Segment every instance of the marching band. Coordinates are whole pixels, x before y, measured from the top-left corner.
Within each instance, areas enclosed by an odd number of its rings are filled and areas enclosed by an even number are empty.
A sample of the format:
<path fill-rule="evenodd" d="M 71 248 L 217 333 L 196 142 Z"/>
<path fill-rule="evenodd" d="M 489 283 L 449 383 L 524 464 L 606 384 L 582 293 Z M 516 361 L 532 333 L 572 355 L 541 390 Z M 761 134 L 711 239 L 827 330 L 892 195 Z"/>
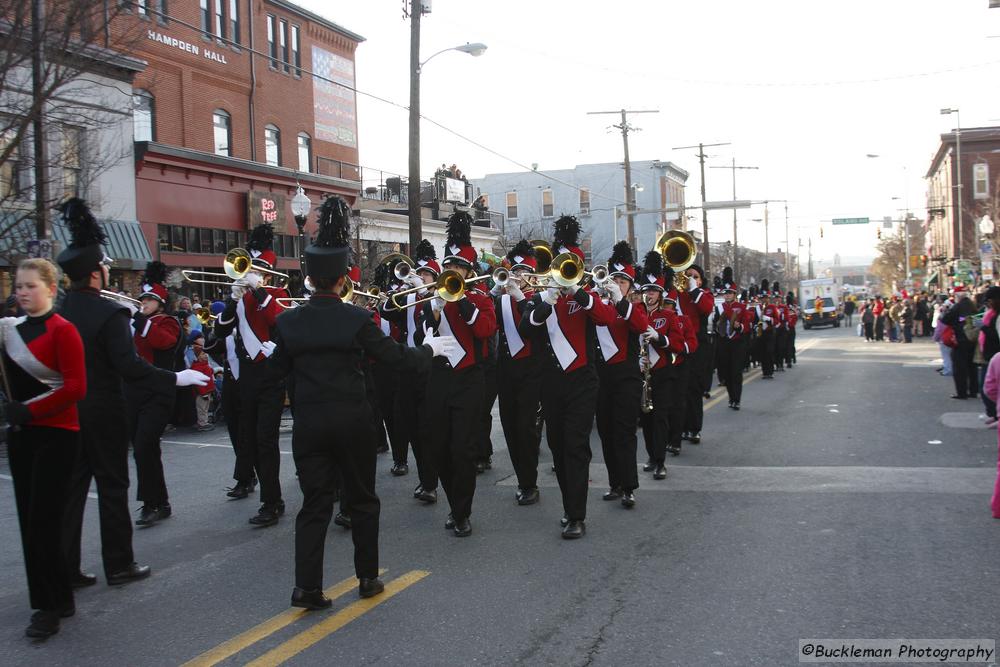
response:
<path fill-rule="evenodd" d="M 291 299 L 276 266 L 271 226 L 255 227 L 245 249 L 230 250 L 221 273 L 185 271 L 186 280 L 228 287 L 229 297 L 203 316 L 216 321 L 205 348 L 224 360 L 222 406 L 235 456 L 233 500 L 245 499 L 260 486 L 260 507 L 249 523 L 260 528 L 276 525 L 286 509 L 280 482 L 279 427 L 287 397 L 293 416 L 292 451 L 303 502 L 296 519 L 293 606 L 319 610 L 331 604 L 322 594 L 323 544 L 330 520 L 353 531 L 359 595 L 369 597 L 383 591 L 378 576 L 379 499 L 375 491 L 376 452 L 391 450 L 393 476 L 408 475 L 411 448 L 418 478 L 412 497 L 424 505 L 437 503 L 439 483 L 450 508 L 445 528 L 459 538 L 470 534 L 477 474 L 490 466 L 492 406 L 498 399 L 500 421 L 517 484 L 516 505 L 539 503 L 538 466 L 542 430 L 551 453 L 563 511 L 561 537 L 574 540 L 585 536 L 591 456 L 591 429 L 595 421 L 610 485 L 602 498 L 633 510 L 639 485 L 637 449 L 640 426 L 648 460 L 642 468 L 658 481 L 667 478 L 666 454 L 681 455 L 682 443 L 700 444 L 713 374 L 728 394 L 730 409 L 740 410 L 744 373 L 753 363 L 767 380 L 795 364 L 796 297 L 765 281 L 741 290 L 728 267 L 709 285 L 690 234 L 668 231 L 637 265 L 635 249 L 619 241 L 605 264 L 586 269 L 579 222 L 571 215 L 557 219 L 551 242 L 519 239 L 498 267 L 484 267 L 470 241 L 471 216 L 461 210 L 450 216 L 442 259 L 426 239 L 414 248 L 412 258 L 396 253 L 383 258 L 365 292 L 350 249 L 349 206 L 330 196 L 319 210 L 318 233 L 304 252 L 308 294 Z M 11 461 L 23 534 L 47 519 L 20 506 L 29 463 L 15 469 L 15 452 L 33 439 L 64 440 L 74 448 L 59 476 L 40 483 L 61 486 L 66 512 L 58 534 L 32 538 L 62 544 L 56 556 L 25 546 L 33 608 L 30 636 L 49 636 L 73 607 L 71 590 L 97 582 L 80 568 L 80 538 L 86 494 L 91 478 L 96 478 L 105 574 L 110 585 L 126 583 L 150 575 L 134 558 L 128 504 L 128 445 L 133 445 L 141 507 L 137 525 L 150 526 L 172 515 L 159 447 L 173 407 L 175 386 L 203 385 L 210 379 L 176 362 L 186 338 L 169 310 L 164 265 L 150 262 L 137 304 L 109 295 L 103 232 L 82 200 L 69 200 L 61 210 L 74 242 L 57 259 L 71 286 L 58 314 L 42 301 L 37 314 L 2 320 L 4 379 L 12 378 L 4 414 L 13 431 Z M 79 348 L 86 382 L 77 368 L 45 368 L 28 353 L 24 336 L 45 312 Z M 23 266 L 18 274 L 18 299 L 31 283 L 48 283 L 45 271 Z M 59 408 L 35 410 L 56 384 Z M 66 417 L 57 423 L 43 420 L 54 409 Z M 56 381 L 42 373 L 63 373 Z"/>

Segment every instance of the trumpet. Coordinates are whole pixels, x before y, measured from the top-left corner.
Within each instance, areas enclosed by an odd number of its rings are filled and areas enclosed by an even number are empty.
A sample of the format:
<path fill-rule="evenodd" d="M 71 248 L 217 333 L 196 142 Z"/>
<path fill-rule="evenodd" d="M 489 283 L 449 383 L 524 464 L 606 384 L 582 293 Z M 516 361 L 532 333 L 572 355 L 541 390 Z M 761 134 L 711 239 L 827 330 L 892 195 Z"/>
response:
<path fill-rule="evenodd" d="M 208 307 L 201 307 L 194 310 L 194 313 L 198 320 L 203 325 L 207 325 L 213 320 L 217 318 Z"/>
<path fill-rule="evenodd" d="M 467 279 L 463 279 L 457 271 L 448 269 L 442 272 L 437 279 L 435 283 L 425 286 L 398 291 L 390 296 L 389 300 L 396 309 L 403 309 L 419 305 L 439 297 L 446 302 L 454 302 L 461 299 L 468 285 L 488 279 L 490 275 Z M 418 299 L 411 303 L 400 304 L 398 297 L 429 288 L 433 293 L 429 296 Z"/>
<path fill-rule="evenodd" d="M 185 280 L 193 283 L 231 286 L 245 277 L 250 271 L 269 274 L 281 279 L 283 284 L 290 278 L 287 274 L 253 265 L 251 256 L 248 251 L 242 248 L 234 248 L 228 252 L 223 261 L 223 273 L 184 269 L 181 272 Z M 229 282 L 223 281 L 222 278 L 230 278 Z M 205 278 L 195 278 L 191 276 L 205 276 Z"/>
<path fill-rule="evenodd" d="M 141 303 L 139 300 L 107 290 L 100 290 L 100 295 L 104 298 L 120 303 L 122 305 L 127 306 L 140 307 Z"/>

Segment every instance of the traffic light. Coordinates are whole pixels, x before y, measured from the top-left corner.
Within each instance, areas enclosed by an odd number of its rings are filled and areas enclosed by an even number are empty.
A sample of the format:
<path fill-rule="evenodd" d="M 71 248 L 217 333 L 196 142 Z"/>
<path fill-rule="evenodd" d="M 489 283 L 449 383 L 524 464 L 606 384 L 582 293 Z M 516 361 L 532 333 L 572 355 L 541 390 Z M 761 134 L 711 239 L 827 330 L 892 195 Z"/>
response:
<path fill-rule="evenodd" d="M 821 239 L 822 239 L 824 235 L 824 231 L 822 226 L 820 226 L 819 231 L 819 235 Z"/>
<path fill-rule="evenodd" d="M 922 267 L 926 267 L 928 264 L 928 257 L 926 254 L 922 254 L 921 256 L 920 254 L 920 262 Z"/>
<path fill-rule="evenodd" d="M 877 229 L 877 237 L 880 241 L 882 237 L 882 231 L 880 227 L 878 228 Z"/>

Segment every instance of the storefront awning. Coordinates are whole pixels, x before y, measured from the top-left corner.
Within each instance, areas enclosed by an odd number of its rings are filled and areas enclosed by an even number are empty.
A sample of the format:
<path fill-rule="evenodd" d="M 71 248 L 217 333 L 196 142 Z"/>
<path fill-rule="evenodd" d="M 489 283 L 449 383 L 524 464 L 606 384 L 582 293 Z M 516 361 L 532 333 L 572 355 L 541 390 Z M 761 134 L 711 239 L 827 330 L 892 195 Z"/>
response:
<path fill-rule="evenodd" d="M 939 280 L 939 273 L 935 272 L 933 276 L 928 280 L 928 285 L 934 285 L 938 284 Z"/>
<path fill-rule="evenodd" d="M 109 239 L 104 250 L 114 261 L 113 269 L 144 270 L 147 262 L 153 259 L 150 249 L 138 221 L 99 220 Z M 9 224 L 2 224 L 3 233 L 0 237 L 0 264 L 8 265 L 18 258 L 28 255 L 28 242 L 35 238 L 34 222 L 30 219 L 22 219 Z M 56 219 L 52 223 L 52 236 L 55 254 L 68 246 L 69 236 L 67 228 Z M 14 214 L 7 214 L 6 218 L 10 220 Z"/>

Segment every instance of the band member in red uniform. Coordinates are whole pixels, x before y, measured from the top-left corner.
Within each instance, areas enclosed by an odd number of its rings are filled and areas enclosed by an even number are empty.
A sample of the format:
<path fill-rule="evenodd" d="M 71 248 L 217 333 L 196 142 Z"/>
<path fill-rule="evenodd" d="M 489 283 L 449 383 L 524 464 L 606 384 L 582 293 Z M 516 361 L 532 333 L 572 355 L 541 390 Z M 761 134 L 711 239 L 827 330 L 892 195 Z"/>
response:
<path fill-rule="evenodd" d="M 264 343 L 270 342 L 277 316 L 282 309 L 274 299 L 288 296 L 286 289 L 270 286 L 271 273 L 252 269 L 232 286 L 232 293 L 215 325 L 216 334 L 220 337 L 235 333 L 235 347 L 239 362 L 240 376 L 239 380 L 240 420 L 236 478 L 238 487 L 250 488 L 255 470 L 260 484 L 261 505 L 257 514 L 249 520 L 250 524 L 263 527 L 275 525 L 284 511 L 279 475 L 280 457 L 278 446 L 280 422 L 285 400 L 285 385 L 283 381 L 269 378 L 265 369 Z M 273 248 L 273 230 L 269 224 L 262 224 L 252 230 L 246 249 L 250 253 L 253 267 L 272 270 L 277 262 Z"/>
<path fill-rule="evenodd" d="M 795 295 L 793 291 L 789 291 L 786 298 L 786 309 L 787 313 L 786 318 L 786 344 L 784 354 L 784 362 L 786 368 L 791 369 L 795 359 L 795 349 L 796 329 L 798 318 L 798 310 L 796 303 Z"/>
<path fill-rule="evenodd" d="M 688 357 L 688 387 L 686 393 L 685 422 L 682 437 L 694 444 L 700 444 L 704 410 L 704 397 L 710 386 L 710 380 L 714 363 L 714 346 L 710 343 L 709 320 L 715 306 L 714 296 L 707 288 L 706 278 L 703 269 L 698 265 L 694 264 L 685 271 L 688 283 L 688 290 L 680 294 L 679 311 L 686 315 L 695 329 L 698 345 L 696 351 Z"/>
<path fill-rule="evenodd" d="M 393 412 L 394 432 L 390 439 L 393 450 L 392 475 L 400 476 L 408 474 L 408 448 L 412 447 L 418 475 L 418 483 L 413 492 L 414 498 L 429 505 L 437 501 L 438 474 L 436 462 L 431 454 L 428 436 L 429 423 L 426 408 L 426 395 L 429 370 L 421 367 L 401 370 L 398 375 L 398 388 Z M 430 242 L 423 238 L 414 251 L 414 266 L 401 288 L 423 287 L 420 292 L 411 292 L 400 299 L 401 307 L 426 297 L 441 271 L 434 248 Z M 423 309 L 417 305 L 398 309 L 390 298 L 383 305 L 380 313 L 383 319 L 397 327 L 401 343 L 409 347 L 418 347 L 423 344 Z"/>
<path fill-rule="evenodd" d="M 776 312 L 776 318 L 774 323 L 774 352 L 773 359 L 776 372 L 784 372 L 784 364 L 785 350 L 787 343 L 786 339 L 787 333 L 787 311 L 782 293 L 778 282 L 774 282 L 771 287 L 771 304 Z"/>
<path fill-rule="evenodd" d="M 28 259 L 18 266 L 14 288 L 18 305 L 25 315 L 0 319 L 5 379 L 11 392 L 3 406 L 4 422 L 13 427 L 9 432 L 8 454 L 20 529 L 31 607 L 36 610 L 26 631 L 28 637 L 45 638 L 58 632 L 61 617 L 72 616 L 75 610 L 69 570 L 62 547 L 65 524 L 62 520 L 69 491 L 74 462 L 80 447 L 77 403 L 86 394 L 86 374 L 83 344 L 75 327 L 52 310 L 57 288 L 57 269 L 45 259 Z"/>
<path fill-rule="evenodd" d="M 163 470 L 160 440 L 173 411 L 174 396 L 163 398 L 147 387 L 127 385 L 128 419 L 137 479 L 137 499 L 143 503 L 136 526 L 150 526 L 160 520 L 170 517 L 172 512 Z M 165 287 L 167 268 L 163 263 L 154 261 L 147 264 L 140 297 L 141 307 L 133 316 L 132 324 L 136 351 L 144 360 L 157 367 L 169 371 L 175 371 L 174 362 L 181 335 L 181 328 L 177 319 L 167 314 L 168 293 Z"/>
<path fill-rule="evenodd" d="M 578 285 L 566 289 L 554 284 L 532 298 L 522 314 L 522 328 L 536 330 L 537 352 L 541 354 L 542 376 L 541 400 L 548 445 L 552 452 L 556 475 L 561 491 L 564 511 L 562 537 L 566 539 L 577 539 L 585 534 L 586 509 L 591 456 L 590 436 L 595 414 L 598 390 L 598 379 L 592 351 L 596 325 L 611 326 L 619 315 L 615 308 L 602 302 L 592 291 Z M 570 251 L 583 261 L 583 253 L 579 247 L 580 223 L 574 216 L 563 216 L 555 222 L 553 251 L 556 255 Z"/>
<path fill-rule="evenodd" d="M 510 276 L 507 286 L 496 285 L 493 289 L 499 332 L 497 351 L 497 384 L 500 418 L 509 454 L 518 482 L 517 505 L 530 505 L 538 502 L 537 471 L 539 452 L 539 440 L 536 428 L 536 418 L 540 402 L 541 379 L 539 361 L 533 350 L 531 338 L 522 334 L 523 313 L 535 293 L 522 277 L 526 274 L 534 272 L 537 266 L 533 246 L 522 238 L 505 257 Z"/>
<path fill-rule="evenodd" d="M 423 324 L 425 332 L 433 331 L 443 336 L 454 336 L 458 344 L 449 354 L 432 362 L 427 388 L 426 412 L 429 423 L 429 447 L 451 510 L 446 526 L 458 537 L 469 536 L 472 530 L 470 517 L 476 481 L 477 436 L 480 432 L 481 406 L 485 391 L 483 362 L 487 353 L 487 339 L 495 333 L 497 324 L 493 303 L 487 294 L 472 285 L 459 300 L 449 303 L 438 297 L 423 304 Z M 471 244 L 471 217 L 467 212 L 459 211 L 450 216 L 447 226 L 448 235 L 442 264 L 444 269 L 456 271 L 464 280 L 473 277 L 478 254 Z"/>
<path fill-rule="evenodd" d="M 743 372 L 746 361 L 748 343 L 755 315 L 752 308 L 736 299 L 738 287 L 734 281 L 731 267 L 724 267 L 722 285 L 725 302 L 718 308 L 719 344 L 720 348 L 719 373 L 727 389 L 729 400 L 729 407 L 739 411 L 742 392 Z"/>
<path fill-rule="evenodd" d="M 761 327 L 758 341 L 762 374 L 762 379 L 773 379 L 775 350 L 776 349 L 775 330 L 779 323 L 780 313 L 776 306 L 771 301 L 770 283 L 765 279 L 761 281 L 759 292 L 760 303 L 759 316 Z"/>
<path fill-rule="evenodd" d="M 380 437 L 380 454 L 384 451 L 382 447 L 382 440 L 387 437 L 386 443 L 391 450 L 393 440 L 395 436 L 393 411 L 396 393 L 399 383 L 398 370 L 373 361 L 371 367 L 376 389 L 376 395 L 383 424 L 381 430 L 385 435 Z M 395 287 L 391 287 L 392 273 L 391 267 L 385 264 L 380 264 L 375 269 L 370 285 L 379 289 L 383 295 Z M 382 317 L 380 312 L 376 322 L 384 334 L 399 342 L 399 331 L 398 326 Z M 379 302 L 368 300 L 368 308 L 376 312 L 380 311 Z"/>
<path fill-rule="evenodd" d="M 608 262 L 609 280 L 601 291 L 606 291 L 608 298 L 602 298 L 602 302 L 615 308 L 617 316 L 611 325 L 597 325 L 596 332 L 599 356 L 597 362 L 599 386 L 596 408 L 596 422 L 609 479 L 609 491 L 604 494 L 603 499 L 609 501 L 620 499 L 623 507 L 632 508 L 635 504 L 634 490 L 639 486 L 636 466 L 637 426 L 641 408 L 642 378 L 639 365 L 639 336 L 645 332 L 649 325 L 645 309 L 641 303 L 635 303 L 633 289 L 635 270 L 632 249 L 626 240 L 615 244 Z"/>

